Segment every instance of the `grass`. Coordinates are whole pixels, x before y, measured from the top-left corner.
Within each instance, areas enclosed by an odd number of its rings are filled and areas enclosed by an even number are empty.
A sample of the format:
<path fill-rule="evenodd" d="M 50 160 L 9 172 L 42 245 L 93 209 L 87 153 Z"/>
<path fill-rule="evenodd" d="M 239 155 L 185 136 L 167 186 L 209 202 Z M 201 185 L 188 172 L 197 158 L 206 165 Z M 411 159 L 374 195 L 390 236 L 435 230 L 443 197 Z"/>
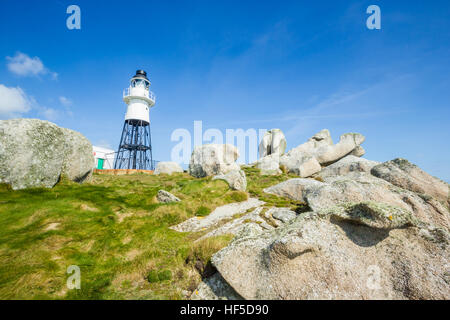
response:
<path fill-rule="evenodd" d="M 277 197 L 277 196 L 269 194 L 263 192 L 263 188 L 264 189 L 290 179 L 294 178 L 298 178 L 298 176 L 291 174 L 286 173 L 284 170 L 282 174 L 276 175 L 261 175 L 259 169 L 252 167 L 244 167 L 243 170 L 245 171 L 247 179 L 247 189 L 250 195 L 259 199 L 266 202 L 266 206 L 285 207 L 295 211 L 299 213 L 304 212 L 309 210 L 307 204 L 301 201 L 297 201 L 286 198 Z"/>
<path fill-rule="evenodd" d="M 186 174 L 153 176 L 136 174 L 125 176 L 94 175 L 92 183 L 82 184 L 63 182 L 52 189 L 33 189 L 13 191 L 5 186 L 0 186 L 0 299 L 181 299 L 186 297 L 182 291 L 195 288 L 201 277 L 195 266 L 195 262 L 188 258 L 199 248 L 194 242 L 200 235 L 172 231 L 169 227 L 201 212 L 210 212 L 216 207 L 243 198 L 242 192 L 230 190 L 225 182 L 219 180 L 213 181 L 209 178 L 195 179 Z M 65 272 L 70 265 L 78 265 L 81 271 L 81 290 L 67 290 L 66 282 L 70 275 Z M 206 264 L 212 254 L 227 244 L 230 239 L 210 238 L 210 244 L 201 259 Z M 164 189 L 177 195 L 183 201 L 170 204 L 159 204 L 155 197 L 159 189 Z"/>
<path fill-rule="evenodd" d="M 196 179 L 185 173 L 158 176 L 138 174 L 120 176 L 94 175 L 92 182 L 80 184 L 63 181 L 50 190 L 41 188 L 13 191 L 6 186 L 0 184 L 0 299 L 184 299 L 195 289 L 202 277 L 208 276 L 213 272 L 210 262 L 211 256 L 230 242 L 232 236 L 228 235 L 210 238 L 195 242 L 203 233 L 179 233 L 168 228 L 193 216 L 204 217 L 217 207 L 229 203 L 247 200 L 249 194 L 267 202 L 269 206 L 289 207 L 298 210 L 305 210 L 305 204 L 262 193 L 262 189 L 293 177 L 286 174 L 275 176 L 261 176 L 256 168 L 245 168 L 248 184 L 248 193 L 230 190 L 226 182 L 209 178 Z M 67 290 L 67 268 L 72 265 L 80 266 L 81 274 L 81 290 Z M 156 201 L 156 194 L 161 188 L 181 198 L 181 202 L 161 204 Z"/>

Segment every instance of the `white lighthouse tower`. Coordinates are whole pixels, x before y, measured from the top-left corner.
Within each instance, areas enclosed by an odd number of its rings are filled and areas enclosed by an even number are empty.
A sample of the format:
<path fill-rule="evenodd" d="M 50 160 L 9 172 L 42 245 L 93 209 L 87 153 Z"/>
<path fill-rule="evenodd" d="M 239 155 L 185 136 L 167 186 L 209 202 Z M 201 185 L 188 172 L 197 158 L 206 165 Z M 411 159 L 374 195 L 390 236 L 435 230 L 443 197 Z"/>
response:
<path fill-rule="evenodd" d="M 123 91 L 123 99 L 127 106 L 127 110 L 125 116 L 125 120 L 116 159 L 115 158 L 114 169 L 131 169 L 154 170 L 152 155 L 149 110 L 155 103 L 155 95 L 149 90 L 150 82 L 145 71 L 141 70 L 137 70 L 136 75 L 131 78 L 129 87 Z"/>

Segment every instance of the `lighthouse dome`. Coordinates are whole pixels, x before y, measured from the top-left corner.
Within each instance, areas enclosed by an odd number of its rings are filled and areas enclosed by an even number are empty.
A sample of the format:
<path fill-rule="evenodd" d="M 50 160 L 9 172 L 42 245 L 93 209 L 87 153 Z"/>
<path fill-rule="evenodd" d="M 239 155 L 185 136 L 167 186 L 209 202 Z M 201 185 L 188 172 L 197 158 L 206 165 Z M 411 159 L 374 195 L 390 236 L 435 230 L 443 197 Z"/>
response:
<path fill-rule="evenodd" d="M 147 73 L 143 70 L 137 70 L 136 73 L 137 74 L 133 77 L 142 77 L 146 79 L 147 79 Z"/>

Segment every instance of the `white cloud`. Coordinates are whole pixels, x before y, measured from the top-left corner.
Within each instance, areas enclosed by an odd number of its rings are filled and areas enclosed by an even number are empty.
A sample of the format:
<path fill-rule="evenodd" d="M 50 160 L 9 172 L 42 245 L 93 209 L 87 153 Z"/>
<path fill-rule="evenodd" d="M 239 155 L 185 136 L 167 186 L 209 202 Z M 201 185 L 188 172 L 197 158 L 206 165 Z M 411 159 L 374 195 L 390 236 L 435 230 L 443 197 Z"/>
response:
<path fill-rule="evenodd" d="M 102 139 L 103 140 L 99 140 L 98 143 L 95 144 L 96 146 L 105 148 L 109 149 L 113 149 L 112 145 L 106 140 Z"/>
<path fill-rule="evenodd" d="M 1 84 L 0 85 L 0 119 L 8 118 L 12 118 L 17 117 L 24 113 L 28 112 L 31 108 L 32 101 L 20 87 L 7 87 Z"/>
<path fill-rule="evenodd" d="M 73 113 L 70 107 L 73 103 L 71 100 L 66 97 L 62 96 L 61 95 L 58 99 L 60 103 L 65 109 L 66 114 L 71 117 L 73 116 Z"/>
<path fill-rule="evenodd" d="M 59 101 L 63 106 L 68 107 L 72 105 L 72 101 L 69 99 L 63 96 L 60 96 L 59 99 Z"/>
<path fill-rule="evenodd" d="M 71 100 L 61 96 L 59 99 L 60 103 L 64 105 L 65 109 L 51 108 L 40 105 L 32 96 L 28 96 L 20 87 L 7 87 L 1 84 L 0 85 L 0 119 L 7 119 L 19 117 L 30 111 L 34 111 L 34 113 L 47 120 L 54 121 L 62 117 L 73 115 L 68 105 L 72 104 Z"/>
<path fill-rule="evenodd" d="M 41 106 L 41 111 L 40 109 L 39 114 L 45 118 L 47 120 L 54 121 L 60 116 L 60 112 L 58 110 L 50 108 L 42 107 Z"/>
<path fill-rule="evenodd" d="M 39 57 L 35 57 L 31 58 L 27 55 L 18 51 L 14 57 L 5 57 L 9 61 L 7 66 L 8 66 L 9 71 L 17 75 L 22 76 L 34 76 L 45 75 L 49 74 L 55 81 L 58 77 L 58 74 L 49 70 L 49 69 L 45 67 Z"/>

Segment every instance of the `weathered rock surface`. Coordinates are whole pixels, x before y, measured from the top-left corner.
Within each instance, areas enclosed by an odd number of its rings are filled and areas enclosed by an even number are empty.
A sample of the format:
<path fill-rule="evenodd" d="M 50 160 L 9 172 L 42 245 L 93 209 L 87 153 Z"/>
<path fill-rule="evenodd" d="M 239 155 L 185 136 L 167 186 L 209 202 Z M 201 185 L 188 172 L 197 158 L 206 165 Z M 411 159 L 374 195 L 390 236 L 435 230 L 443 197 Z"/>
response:
<path fill-rule="evenodd" d="M 295 173 L 296 168 L 310 158 L 314 158 L 318 163 L 313 166 L 316 170 L 310 170 L 316 172 L 320 171 L 318 164 L 323 166 L 328 165 L 350 154 L 357 156 L 361 156 L 365 153 L 364 149 L 359 145 L 364 142 L 365 138 L 364 136 L 358 133 L 347 133 L 342 135 L 339 142 L 337 144 L 333 144 L 330 133 L 327 129 L 324 129 L 313 136 L 306 142 L 289 151 L 289 152 L 280 159 L 280 164 L 286 166 L 289 171 Z M 306 177 L 310 175 L 303 174 L 302 177 Z"/>
<path fill-rule="evenodd" d="M 255 233 L 260 233 L 264 230 L 270 230 L 274 228 L 272 225 L 268 224 L 266 220 L 261 216 L 263 209 L 262 207 L 257 207 L 256 209 L 240 217 L 230 221 L 219 227 L 209 232 L 205 235 L 199 238 L 197 241 L 201 240 L 205 238 L 227 234 L 239 235 L 240 234 L 249 232 L 249 229 L 244 229 L 250 224 L 252 224 L 252 228 L 251 232 Z"/>
<path fill-rule="evenodd" d="M 308 177 L 320 171 L 321 170 L 321 166 L 314 156 L 306 154 L 300 154 L 290 153 L 292 154 L 285 155 L 280 158 L 280 164 L 286 168 L 289 173 L 295 174 L 303 178 Z"/>
<path fill-rule="evenodd" d="M 348 133 L 341 135 L 340 140 L 337 144 L 328 146 L 320 147 L 315 151 L 314 155 L 317 159 L 319 163 L 325 165 L 330 164 L 338 160 L 351 153 L 357 147 L 364 142 L 365 138 L 364 136 L 358 133 Z"/>
<path fill-rule="evenodd" d="M 228 144 L 207 144 L 195 148 L 191 156 L 189 167 L 189 174 L 198 178 L 208 176 L 212 176 L 221 174 L 225 174 L 233 170 L 240 170 L 240 166 L 235 162 L 239 156 L 238 150 L 235 146 Z"/>
<path fill-rule="evenodd" d="M 328 129 L 323 129 L 312 137 L 306 142 L 290 150 L 286 155 L 291 156 L 301 156 L 305 155 L 315 156 L 319 148 L 325 148 L 333 145 L 333 142 L 330 133 Z"/>
<path fill-rule="evenodd" d="M 322 170 L 320 164 L 315 157 L 318 148 L 331 146 L 333 144 L 330 133 L 327 129 L 324 129 L 312 137 L 308 141 L 291 150 L 280 158 L 280 165 L 284 166 L 288 172 L 296 174 L 302 177 L 307 177 Z"/>
<path fill-rule="evenodd" d="M 296 218 L 297 214 L 293 211 L 287 208 L 277 208 L 275 207 L 268 210 L 267 213 L 268 214 L 275 219 L 280 221 L 283 223 L 287 223 L 291 221 Z"/>
<path fill-rule="evenodd" d="M 358 146 L 348 155 L 352 155 L 358 157 L 362 157 L 365 153 L 366 152 L 364 148 L 363 147 L 359 145 L 360 146 Z"/>
<path fill-rule="evenodd" d="M 300 176 L 267 188 L 264 192 L 306 203 L 311 211 L 299 214 L 286 208 L 264 208 L 262 203 L 254 206 L 254 211 L 238 210 L 224 214 L 211 213 L 210 217 L 185 222 L 183 228 L 196 231 L 210 229 L 202 238 L 226 234 L 235 234 L 234 238 L 230 245 L 213 255 L 212 262 L 219 272 L 212 277 L 203 281 L 193 298 L 208 299 L 219 299 L 237 296 L 246 299 L 450 299 L 449 249 L 450 237 L 449 184 L 429 175 L 403 158 L 381 163 L 360 158 L 366 151 L 359 145 L 366 139 L 358 133 L 343 134 L 338 143 L 334 145 L 328 130 L 322 130 L 305 143 L 283 155 L 274 154 L 263 157 L 255 165 L 264 174 L 278 174 L 281 167 Z"/>
<path fill-rule="evenodd" d="M 431 196 L 440 201 L 450 206 L 450 200 L 449 185 L 441 180 L 430 175 L 422 170 L 417 166 L 404 159 L 398 158 L 393 160 L 382 163 L 372 168 L 371 173 L 375 176 L 385 180 L 396 186 L 415 192 Z"/>
<path fill-rule="evenodd" d="M 191 300 L 242 300 L 242 299 L 231 286 L 229 286 L 219 273 L 216 273 L 210 277 L 203 280 L 195 291 L 191 294 Z"/>
<path fill-rule="evenodd" d="M 365 172 L 370 173 L 370 170 L 375 166 L 380 163 L 351 155 L 349 155 L 336 162 L 322 169 L 318 175 L 322 178 L 332 176 L 343 176 L 349 173 L 354 172 Z"/>
<path fill-rule="evenodd" d="M 261 207 L 257 207 L 256 209 L 238 218 L 232 220 L 209 232 L 205 235 L 196 240 L 197 241 L 210 237 L 227 234 L 231 234 L 240 237 L 259 234 L 266 230 L 271 230 L 293 220 L 297 215 L 295 212 L 287 208 L 279 208 L 275 207 L 269 208 L 265 211 L 265 208 Z"/>
<path fill-rule="evenodd" d="M 308 190 L 314 191 L 324 186 L 325 184 L 319 181 L 312 179 L 299 178 L 295 178 L 280 183 L 276 185 L 267 188 L 263 190 L 266 193 L 272 194 L 276 195 L 280 197 L 285 197 L 294 200 L 301 201 L 305 201 Z"/>
<path fill-rule="evenodd" d="M 213 180 L 223 180 L 227 182 L 230 188 L 234 190 L 245 191 L 247 187 L 247 182 L 245 172 L 241 170 L 232 170 L 225 174 L 213 176 Z"/>
<path fill-rule="evenodd" d="M 265 133 L 260 143 L 259 148 L 259 153 L 260 159 L 269 155 L 276 154 L 279 156 L 283 155 L 286 149 L 287 144 L 286 139 L 283 133 L 280 129 L 271 129 Z"/>
<path fill-rule="evenodd" d="M 157 200 L 162 203 L 169 203 L 182 201 L 179 198 L 167 191 L 163 190 L 159 190 L 157 194 Z"/>
<path fill-rule="evenodd" d="M 187 220 L 175 226 L 171 227 L 171 229 L 182 232 L 195 232 L 208 229 L 216 225 L 223 220 L 232 218 L 234 215 L 244 213 L 248 210 L 252 208 L 258 207 L 264 204 L 264 202 L 254 198 L 251 198 L 246 201 L 235 203 L 228 204 L 217 208 L 206 217 L 194 217 Z"/>
<path fill-rule="evenodd" d="M 10 185 L 14 190 L 36 187 L 52 188 L 62 177 L 78 182 L 82 182 L 90 179 L 94 165 L 94 158 L 91 143 L 81 134 L 72 130 L 59 127 L 51 122 L 34 119 L 15 119 L 0 121 L 0 182 Z"/>
<path fill-rule="evenodd" d="M 174 173 L 181 173 L 184 171 L 183 170 L 180 165 L 176 162 L 158 162 L 158 163 L 154 172 L 155 175 L 162 174 L 166 174 L 170 175 Z"/>
<path fill-rule="evenodd" d="M 368 200 L 380 202 L 400 207 L 410 211 L 422 220 L 448 229 L 450 227 L 449 220 L 449 210 L 432 198 L 427 198 L 413 192 L 395 186 L 383 180 L 364 172 L 351 172 L 344 176 L 330 176 L 324 178 L 324 182 L 320 182 L 312 179 L 291 179 L 274 186 L 264 189 L 264 192 L 300 201 L 305 201 L 313 211 L 317 211 L 332 207 L 340 203 L 347 202 L 356 202 Z"/>
<path fill-rule="evenodd" d="M 281 227 L 261 234 L 237 239 L 212 257 L 212 262 L 226 282 L 241 296 L 246 299 L 450 299 L 448 263 L 450 257 L 448 247 L 450 239 L 447 231 L 420 222 L 409 211 L 384 204 L 371 202 L 345 203 L 318 213 L 304 213 L 292 222 Z"/>
<path fill-rule="evenodd" d="M 272 208 L 257 207 L 256 209 L 240 217 L 230 221 L 219 227 L 209 232 L 197 240 L 209 237 L 227 234 L 235 235 L 238 238 L 251 235 L 258 235 L 267 230 L 271 230 L 293 220 L 297 215 L 295 212 L 287 208 L 283 208 L 271 207 Z"/>
<path fill-rule="evenodd" d="M 259 169 L 262 175 L 274 175 L 281 174 L 282 170 L 281 172 L 279 165 L 280 156 L 277 154 L 272 154 L 259 159 L 256 163 L 255 167 Z"/>
<path fill-rule="evenodd" d="M 355 155 L 360 155 L 364 154 L 364 150 L 359 145 L 366 139 L 361 134 L 355 133 L 350 133 L 342 135 L 340 141 L 334 146 L 330 133 L 327 129 L 324 129 L 313 136 L 306 142 L 291 150 L 287 153 L 281 156 L 279 162 L 280 166 L 284 166 L 288 172 L 295 174 L 301 177 L 308 177 L 322 170 L 321 165 L 328 165 L 342 158 L 351 153 Z"/>

